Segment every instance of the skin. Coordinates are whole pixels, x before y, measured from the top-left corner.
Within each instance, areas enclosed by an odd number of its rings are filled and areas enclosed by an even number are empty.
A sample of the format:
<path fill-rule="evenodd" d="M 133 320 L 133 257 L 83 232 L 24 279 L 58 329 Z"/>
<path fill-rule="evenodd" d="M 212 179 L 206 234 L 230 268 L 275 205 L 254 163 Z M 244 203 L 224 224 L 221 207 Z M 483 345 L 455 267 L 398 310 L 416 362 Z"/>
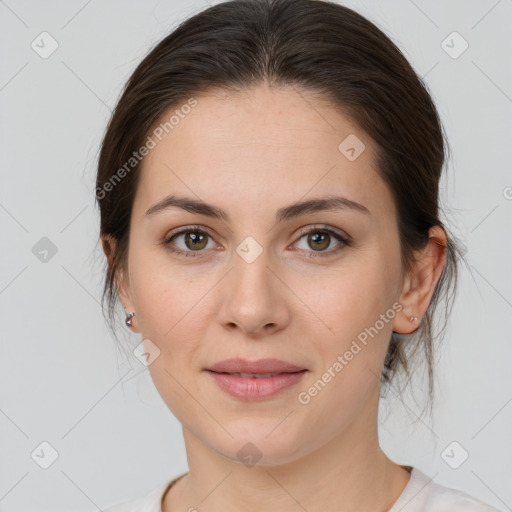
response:
<path fill-rule="evenodd" d="M 284 512 L 301 510 L 386 511 L 392 506 L 410 479 L 407 471 L 387 457 L 378 444 L 377 427 L 380 375 L 392 331 L 410 334 L 426 311 L 445 261 L 446 234 L 439 225 L 431 229 L 429 244 L 416 255 L 417 261 L 407 275 L 401 267 L 396 211 L 391 192 L 375 170 L 375 143 L 351 120 L 319 97 L 290 87 L 276 88 L 260 85 L 240 93 L 212 92 L 195 97 L 199 104 L 146 156 L 133 208 L 127 268 L 118 275 L 119 294 L 126 310 L 136 312 L 131 329 L 158 347 L 161 354 L 148 366 L 157 390 L 182 426 L 190 471 L 165 494 L 163 512 L 196 508 L 202 511 L 263 510 L 268 506 Z M 231 356 L 252 360 L 274 356 L 309 370 L 300 383 L 264 401 L 243 401 L 224 393 L 202 369 Z M 307 405 L 299 403 L 297 394 L 310 388 L 365 329 L 374 324 L 395 303 L 402 308 Z M 275 211 L 296 201 L 340 194 L 367 207 L 370 215 L 354 210 L 334 210 L 311 213 L 275 223 Z M 225 210 L 232 219 L 228 222 L 174 207 L 148 216 L 145 211 L 171 193 L 199 199 Z M 198 225 L 210 235 L 197 252 L 183 234 L 172 241 L 174 248 L 196 254 L 195 258 L 173 254 L 162 242 L 173 229 Z M 300 233 L 299 229 L 317 227 L 337 230 L 353 238 L 348 246 L 331 236 L 324 245 Z M 355 134 L 367 147 L 356 160 L 350 161 L 337 148 L 349 134 Z M 264 251 L 250 264 L 235 251 L 247 236 L 253 237 Z M 249 441 L 262 453 L 257 464 L 248 468 L 236 454 Z M 104 251 L 110 260 L 116 243 L 104 236 Z"/>

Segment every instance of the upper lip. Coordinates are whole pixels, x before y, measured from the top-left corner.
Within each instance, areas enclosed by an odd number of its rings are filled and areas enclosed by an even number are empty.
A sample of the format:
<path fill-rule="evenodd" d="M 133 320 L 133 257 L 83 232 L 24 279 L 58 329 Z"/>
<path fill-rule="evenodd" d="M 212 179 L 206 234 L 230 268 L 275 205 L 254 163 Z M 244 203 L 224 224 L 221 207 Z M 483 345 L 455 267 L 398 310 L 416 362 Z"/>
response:
<path fill-rule="evenodd" d="M 304 368 L 295 365 L 278 359 L 262 359 L 251 361 L 239 358 L 233 358 L 218 362 L 207 368 L 207 370 L 219 373 L 250 373 L 254 374 L 263 373 L 290 373 L 305 370 Z"/>

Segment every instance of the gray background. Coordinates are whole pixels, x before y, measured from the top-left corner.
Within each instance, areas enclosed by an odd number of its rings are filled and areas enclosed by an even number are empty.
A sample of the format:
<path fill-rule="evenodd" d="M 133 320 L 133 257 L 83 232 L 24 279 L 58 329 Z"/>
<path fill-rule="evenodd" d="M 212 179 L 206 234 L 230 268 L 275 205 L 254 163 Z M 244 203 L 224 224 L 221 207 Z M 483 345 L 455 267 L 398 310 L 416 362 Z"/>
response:
<path fill-rule="evenodd" d="M 97 240 L 99 219 L 94 202 L 94 175 L 99 143 L 122 86 L 144 54 L 180 21 L 206 6 L 204 1 L 7 1 L 0 1 L 0 33 L 3 63 L 0 72 L 2 168 L 0 195 L 1 236 L 3 245 L 0 284 L 1 343 L 0 352 L 0 511 L 7 512 L 28 511 L 92 511 L 142 495 L 162 481 L 188 470 L 180 425 L 159 397 L 144 366 L 118 349 L 105 324 L 100 308 L 103 261 Z M 422 401 L 420 378 L 414 383 L 417 393 L 382 401 L 381 438 L 383 447 L 395 461 L 416 466 L 440 483 L 464 490 L 502 510 L 511 510 L 512 410 L 511 362 L 512 282 L 510 269 L 512 200 L 511 149 L 512 88 L 511 53 L 512 0 L 453 1 L 367 0 L 344 2 L 370 18 L 390 35 L 426 80 L 439 109 L 453 152 L 443 200 L 449 206 L 445 220 L 466 245 L 471 272 L 463 271 L 460 290 L 438 365 L 437 396 L 434 423 L 426 416 L 416 420 Z M 48 31 L 60 46 L 45 60 L 30 47 L 42 31 Z M 454 440 L 470 454 L 456 470 L 449 466 L 442 453 Z M 456 30 L 470 45 L 457 59 L 445 52 L 447 43 L 453 55 L 462 49 L 461 39 L 445 39 Z M 42 260 L 41 238 L 47 237 L 58 251 Z M 128 352 L 141 340 L 129 332 L 123 342 Z M 40 443 L 48 442 L 59 456 L 46 470 L 39 465 L 50 461 L 51 450 Z M 456 459 L 462 452 L 458 444 L 450 454 Z"/>

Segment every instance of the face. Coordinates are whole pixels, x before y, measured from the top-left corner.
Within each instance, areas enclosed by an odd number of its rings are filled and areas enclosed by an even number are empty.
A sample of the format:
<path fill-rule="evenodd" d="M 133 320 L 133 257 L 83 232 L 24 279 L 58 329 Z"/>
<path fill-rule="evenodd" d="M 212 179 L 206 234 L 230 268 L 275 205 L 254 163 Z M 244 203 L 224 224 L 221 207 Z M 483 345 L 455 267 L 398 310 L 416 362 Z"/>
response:
<path fill-rule="evenodd" d="M 390 191 L 376 172 L 375 144 L 357 125 L 320 98 L 290 88 L 270 89 L 262 86 L 236 94 L 212 93 L 194 97 L 197 103 L 174 127 L 146 156 L 132 212 L 127 273 L 123 279 L 122 300 L 129 311 L 135 311 L 134 328 L 143 335 L 147 349 L 161 351 L 149 367 L 154 382 L 165 403 L 184 426 L 184 432 L 206 449 L 237 462 L 249 441 L 257 447 L 261 464 L 284 463 L 313 452 L 333 440 L 350 435 L 366 436 L 376 422 L 379 377 L 398 312 L 402 281 L 396 211 Z M 264 358 L 276 358 L 305 370 L 290 385 L 269 396 L 234 396 L 225 390 L 207 369 L 231 357 L 253 361 Z M 171 206 L 153 208 L 171 195 L 210 205 L 212 209 Z M 246 380 L 239 386 L 246 390 L 264 386 Z M 326 208 L 318 199 L 344 198 Z M 310 201 L 310 208 L 288 207 Z"/>

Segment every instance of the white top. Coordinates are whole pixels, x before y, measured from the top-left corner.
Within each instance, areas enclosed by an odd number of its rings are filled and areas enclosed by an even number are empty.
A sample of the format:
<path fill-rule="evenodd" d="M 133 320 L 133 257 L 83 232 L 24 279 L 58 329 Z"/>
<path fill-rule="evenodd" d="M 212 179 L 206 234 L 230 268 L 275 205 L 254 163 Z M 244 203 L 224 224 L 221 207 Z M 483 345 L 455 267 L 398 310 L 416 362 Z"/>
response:
<path fill-rule="evenodd" d="M 417 468 L 412 468 L 410 480 L 395 503 L 388 512 L 501 512 L 494 508 L 459 490 L 443 486 L 434 482 Z M 164 494 L 171 485 L 184 475 L 161 483 L 144 497 L 129 502 L 125 502 L 104 510 L 104 512 L 162 512 L 161 501 Z"/>

